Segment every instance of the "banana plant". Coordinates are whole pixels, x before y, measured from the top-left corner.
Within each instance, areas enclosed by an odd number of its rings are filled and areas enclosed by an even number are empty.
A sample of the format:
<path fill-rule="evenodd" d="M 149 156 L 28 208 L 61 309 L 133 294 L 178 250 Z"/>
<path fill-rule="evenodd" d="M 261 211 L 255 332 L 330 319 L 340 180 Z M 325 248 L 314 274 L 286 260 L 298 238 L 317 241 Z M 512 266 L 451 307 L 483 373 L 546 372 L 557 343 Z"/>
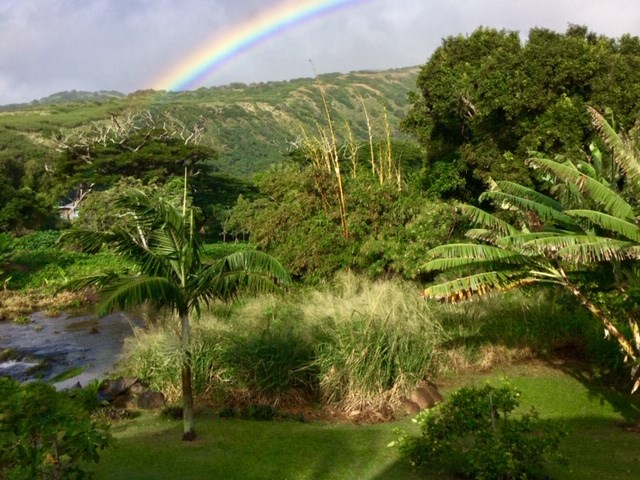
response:
<path fill-rule="evenodd" d="M 602 323 L 606 335 L 616 340 L 632 370 L 632 392 L 640 388 L 640 321 L 629 311 L 625 319 L 615 318 L 582 288 L 580 280 L 586 268 L 609 267 L 621 278 L 635 271 L 640 254 L 640 228 L 634 207 L 595 169 L 580 168 L 572 163 L 532 157 L 528 162 L 529 166 L 540 170 L 577 193 L 570 205 L 564 201 L 512 182 L 503 181 L 491 182 L 490 188 L 479 198 L 493 204 L 497 210 L 507 210 L 509 222 L 497 215 L 469 205 L 461 206 L 462 210 L 477 227 L 466 232 L 470 242 L 439 246 L 429 251 L 427 261 L 423 267 L 424 271 L 453 271 L 457 278 L 430 286 L 423 291 L 423 296 L 449 302 L 455 302 L 494 292 L 543 283 L 553 284 L 563 288 L 573 295 Z M 640 155 L 635 145 L 616 133 L 597 111 L 589 109 L 593 123 L 607 145 L 615 147 L 615 160 L 629 189 L 634 191 L 640 183 Z M 621 296 L 628 297 L 627 283 L 620 282 L 615 286 Z M 629 326 L 628 333 L 620 326 L 625 323 Z"/>

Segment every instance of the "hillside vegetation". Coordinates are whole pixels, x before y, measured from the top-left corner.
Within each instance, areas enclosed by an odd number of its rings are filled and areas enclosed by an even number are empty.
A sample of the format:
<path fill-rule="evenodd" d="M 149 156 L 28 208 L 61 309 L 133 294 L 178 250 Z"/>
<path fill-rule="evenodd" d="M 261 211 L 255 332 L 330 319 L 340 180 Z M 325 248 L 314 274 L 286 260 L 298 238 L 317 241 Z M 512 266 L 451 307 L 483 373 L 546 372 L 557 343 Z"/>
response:
<path fill-rule="evenodd" d="M 399 122 L 409 108 L 407 94 L 415 85 L 418 67 L 383 71 L 367 71 L 321 75 L 316 79 L 309 78 L 246 85 L 239 83 L 184 92 L 161 92 L 150 90 L 139 91 L 119 98 L 116 92 L 99 92 L 92 96 L 86 92 L 63 92 L 29 104 L 0 107 L 0 136 L 3 146 L 0 156 L 4 156 L 10 146 L 12 151 L 21 151 L 23 156 L 40 158 L 53 154 L 53 135 L 63 136 L 74 130 L 85 128 L 92 122 L 106 122 L 115 116 L 127 115 L 132 112 L 149 111 L 155 114 L 168 111 L 186 125 L 200 120 L 204 126 L 202 143 L 215 149 L 220 154 L 215 164 L 221 172 L 246 177 L 282 160 L 288 149 L 304 131 L 313 132 L 317 130 L 317 124 L 326 122 L 322 91 L 326 97 L 335 122 L 347 122 L 357 138 L 366 138 L 367 128 L 364 121 L 363 104 L 371 118 L 372 127 L 381 135 L 385 127 L 385 111 L 390 126 L 397 135 Z"/>

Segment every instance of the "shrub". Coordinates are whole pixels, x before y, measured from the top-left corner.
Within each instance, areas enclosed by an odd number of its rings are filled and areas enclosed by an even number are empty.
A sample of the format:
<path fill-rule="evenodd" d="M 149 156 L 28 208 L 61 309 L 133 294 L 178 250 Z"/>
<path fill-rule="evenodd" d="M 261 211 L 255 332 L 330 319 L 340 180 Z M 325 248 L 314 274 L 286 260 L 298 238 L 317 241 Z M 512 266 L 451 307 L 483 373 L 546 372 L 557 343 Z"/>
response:
<path fill-rule="evenodd" d="M 438 345 L 444 340 L 441 327 L 427 303 L 422 301 L 410 284 L 382 280 L 374 282 L 351 274 L 338 275 L 333 288 L 322 291 L 315 291 L 306 301 L 302 309 L 307 323 L 316 326 L 316 364 L 319 371 L 319 384 L 323 399 L 335 407 L 347 412 L 374 410 L 380 414 L 392 407 L 404 390 L 412 389 L 419 381 L 433 376 Z"/>
<path fill-rule="evenodd" d="M 248 325 L 253 318 L 243 318 L 243 323 L 232 329 L 218 318 L 209 314 L 194 323 L 191 356 L 194 390 L 196 394 L 210 398 L 236 396 L 258 402 L 271 402 L 275 404 L 311 394 L 315 389 L 317 375 L 311 366 L 313 350 L 307 339 L 287 323 L 280 325 L 273 321 L 266 325 Z M 129 355 L 123 366 L 124 374 L 145 379 L 155 389 L 159 389 L 171 400 L 177 395 L 179 383 L 179 344 L 165 328 L 157 327 L 140 333 L 129 340 Z M 248 312 L 245 308 L 240 308 L 241 316 Z M 266 303 L 271 304 L 273 299 L 269 298 Z"/>
<path fill-rule="evenodd" d="M 56 248 L 60 233 L 56 231 L 48 230 L 38 231 L 18 238 L 15 242 L 15 251 L 31 251 L 43 249 L 51 249 Z"/>
<path fill-rule="evenodd" d="M 56 392 L 51 385 L 40 382 L 22 384 L 10 379 L 0 377 L 0 478 L 15 479 L 21 478 L 38 479 L 76 479 L 87 478 L 90 474 L 83 469 L 88 462 L 99 462 L 98 450 L 109 447 L 110 437 L 107 427 L 91 421 L 88 411 L 65 392 Z"/>
<path fill-rule="evenodd" d="M 421 431 L 419 438 L 402 433 L 397 444 L 414 465 L 437 464 L 452 472 L 476 479 L 545 479 L 544 463 L 554 456 L 561 438 L 566 433 L 550 423 L 539 420 L 535 410 L 516 418 L 509 416 L 519 404 L 518 400 L 519 392 L 508 385 L 497 387 L 487 385 L 483 387 L 470 387 L 462 388 L 451 395 L 447 401 L 417 415 L 415 419 Z"/>
<path fill-rule="evenodd" d="M 276 329 L 228 335 L 225 341 L 223 363 L 233 375 L 235 386 L 249 390 L 256 397 L 261 400 L 268 399 L 276 404 L 287 397 L 301 395 L 305 396 L 317 390 L 317 370 L 312 366 L 313 358 L 313 346 L 295 332 L 282 329 Z"/>

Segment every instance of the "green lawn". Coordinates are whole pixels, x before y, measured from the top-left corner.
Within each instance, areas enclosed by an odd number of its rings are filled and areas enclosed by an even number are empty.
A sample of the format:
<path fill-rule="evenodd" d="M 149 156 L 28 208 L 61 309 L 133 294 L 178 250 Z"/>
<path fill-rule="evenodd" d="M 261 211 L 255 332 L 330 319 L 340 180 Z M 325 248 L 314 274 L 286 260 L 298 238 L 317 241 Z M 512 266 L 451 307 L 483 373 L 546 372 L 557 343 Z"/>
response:
<path fill-rule="evenodd" d="M 101 462 L 96 468 L 96 479 L 355 479 L 394 479 L 447 478 L 436 472 L 414 469 L 386 445 L 395 438 L 394 428 L 414 429 L 409 419 L 390 424 L 365 425 L 282 422 L 263 422 L 235 419 L 222 420 L 204 411 L 197 419 L 198 439 L 192 443 L 181 443 L 181 422 L 165 420 L 152 413 L 114 426 L 113 431 L 117 439 L 115 446 L 103 453 Z M 640 433 L 625 430 L 622 425 L 640 419 L 639 403 L 605 388 L 589 385 L 578 373 L 537 366 L 512 368 L 489 375 L 460 378 L 445 382 L 445 390 L 462 384 L 500 381 L 505 376 L 522 391 L 522 410 L 534 405 L 541 416 L 563 422 L 570 433 L 560 445 L 569 462 L 568 466 L 554 465 L 550 469 L 554 479 L 595 479 L 626 480 L 640 477 Z"/>

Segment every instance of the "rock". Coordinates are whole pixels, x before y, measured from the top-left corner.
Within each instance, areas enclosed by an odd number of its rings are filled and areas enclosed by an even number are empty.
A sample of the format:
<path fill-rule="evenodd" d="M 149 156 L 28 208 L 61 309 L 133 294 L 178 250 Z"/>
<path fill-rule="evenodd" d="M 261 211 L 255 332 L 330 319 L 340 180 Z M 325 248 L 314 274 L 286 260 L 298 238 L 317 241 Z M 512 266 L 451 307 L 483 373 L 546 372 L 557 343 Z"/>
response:
<path fill-rule="evenodd" d="M 410 415 L 414 415 L 418 413 L 420 410 L 420 406 L 416 403 L 410 400 L 405 397 L 401 397 L 400 400 L 402 404 L 403 404 L 405 408 L 405 412 Z"/>
<path fill-rule="evenodd" d="M 416 388 L 411 394 L 409 400 L 414 403 L 418 405 L 421 410 L 426 408 L 430 408 L 437 404 L 442 402 L 443 400 L 442 396 L 434 385 L 428 384 L 428 385 L 421 387 Z"/>
<path fill-rule="evenodd" d="M 160 392 L 156 392 L 149 390 L 147 390 L 139 396 L 137 400 L 137 406 L 138 408 L 147 410 L 164 408 L 165 404 L 165 399 L 164 395 Z"/>
<path fill-rule="evenodd" d="M 137 408 L 137 403 L 135 400 L 133 395 L 129 392 L 126 393 L 117 397 L 113 400 L 108 403 L 112 406 L 117 409 L 122 409 L 129 410 Z"/>
<path fill-rule="evenodd" d="M 129 392 L 134 395 L 138 396 L 143 394 L 144 392 L 148 390 L 148 388 L 141 383 L 140 382 L 136 382 L 129 388 Z"/>
<path fill-rule="evenodd" d="M 127 378 L 121 377 L 112 381 L 106 380 L 100 385 L 99 394 L 101 399 L 112 403 L 115 399 L 128 393 L 131 387 L 138 382 L 138 378 Z"/>
<path fill-rule="evenodd" d="M 162 393 L 152 391 L 145 385 L 136 378 L 131 378 L 121 377 L 111 381 L 107 380 L 102 383 L 99 392 L 99 398 L 116 408 L 125 409 L 152 409 L 163 408 L 165 405 L 165 399 Z"/>

